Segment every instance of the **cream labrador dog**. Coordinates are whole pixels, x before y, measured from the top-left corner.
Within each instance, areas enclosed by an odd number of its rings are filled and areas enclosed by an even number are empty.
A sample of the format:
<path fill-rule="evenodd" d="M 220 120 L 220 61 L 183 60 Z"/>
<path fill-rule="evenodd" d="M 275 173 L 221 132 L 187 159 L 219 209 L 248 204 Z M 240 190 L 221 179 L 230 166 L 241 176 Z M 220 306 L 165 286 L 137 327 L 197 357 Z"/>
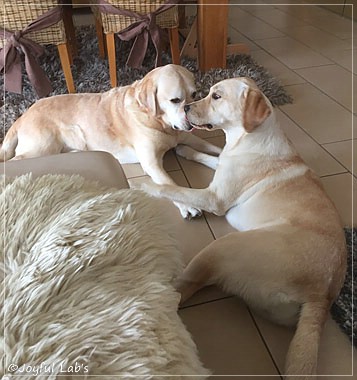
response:
<path fill-rule="evenodd" d="M 180 144 L 185 144 L 206 153 L 219 154 L 221 149 L 189 133 L 185 133 L 181 131 L 190 131 L 192 127 L 185 118 L 184 105 L 193 99 L 195 87 L 193 74 L 183 67 L 176 65 L 167 65 L 153 70 L 142 79 L 128 86 L 115 88 L 105 93 L 60 95 L 39 100 L 13 124 L 6 135 L 0 151 L 0 160 L 28 158 L 76 150 L 97 150 L 109 152 L 121 163 L 140 163 L 144 171 L 158 184 L 175 184 L 163 168 L 163 157 L 166 152 Z M 183 217 L 199 216 L 200 210 L 177 203 Z"/>
<path fill-rule="evenodd" d="M 344 280 L 346 265 L 346 251 L 344 233 L 337 210 L 326 194 L 317 176 L 306 166 L 280 128 L 277 123 L 273 108 L 269 101 L 251 80 L 242 78 L 225 80 L 213 86 L 206 98 L 185 106 L 187 117 L 190 123 L 197 128 L 213 129 L 222 128 L 226 135 L 226 144 L 219 158 L 196 152 L 189 147 L 180 147 L 181 154 L 216 169 L 214 177 L 207 189 L 189 189 L 170 185 L 161 187 L 146 185 L 145 190 L 156 196 L 163 197 L 220 215 L 225 215 L 227 220 L 237 231 L 218 239 L 204 249 L 188 264 L 178 285 L 183 301 L 190 297 L 195 291 L 208 284 L 217 284 L 227 291 L 240 296 L 251 306 L 278 323 L 289 325 L 297 322 L 297 329 L 288 351 L 285 374 L 302 379 L 310 379 L 316 371 L 320 335 L 330 307 L 339 293 Z"/>

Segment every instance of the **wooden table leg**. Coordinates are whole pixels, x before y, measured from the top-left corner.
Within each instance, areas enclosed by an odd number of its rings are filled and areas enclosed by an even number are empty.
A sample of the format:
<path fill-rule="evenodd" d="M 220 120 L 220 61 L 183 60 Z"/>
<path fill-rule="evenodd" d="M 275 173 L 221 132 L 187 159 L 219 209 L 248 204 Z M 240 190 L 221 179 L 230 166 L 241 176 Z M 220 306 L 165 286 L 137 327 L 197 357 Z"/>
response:
<path fill-rule="evenodd" d="M 227 40 L 228 18 L 228 0 L 198 0 L 198 55 L 199 67 L 201 71 L 206 71 L 212 68 L 226 68 Z"/>

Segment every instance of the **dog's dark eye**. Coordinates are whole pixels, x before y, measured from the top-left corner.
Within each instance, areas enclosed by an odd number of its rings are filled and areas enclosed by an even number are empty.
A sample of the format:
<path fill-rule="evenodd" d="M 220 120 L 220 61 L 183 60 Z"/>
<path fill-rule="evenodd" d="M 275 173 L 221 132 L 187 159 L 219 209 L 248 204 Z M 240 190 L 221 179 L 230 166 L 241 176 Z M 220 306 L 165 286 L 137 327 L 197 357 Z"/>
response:
<path fill-rule="evenodd" d="M 213 93 L 212 96 L 212 98 L 216 100 L 221 98 L 221 96 L 216 93 Z"/>
<path fill-rule="evenodd" d="M 175 103 L 180 103 L 181 101 L 179 98 L 175 98 L 170 100 L 171 102 L 177 104 Z"/>
<path fill-rule="evenodd" d="M 191 95 L 191 98 L 194 99 L 196 98 L 197 92 L 193 92 Z"/>

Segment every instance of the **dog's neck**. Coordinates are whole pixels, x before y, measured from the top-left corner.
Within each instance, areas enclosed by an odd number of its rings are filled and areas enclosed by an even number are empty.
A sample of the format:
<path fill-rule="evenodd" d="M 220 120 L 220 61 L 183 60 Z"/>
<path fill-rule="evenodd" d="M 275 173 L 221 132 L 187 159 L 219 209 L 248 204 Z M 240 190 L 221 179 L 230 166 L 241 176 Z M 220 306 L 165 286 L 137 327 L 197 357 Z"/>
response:
<path fill-rule="evenodd" d="M 244 127 L 242 122 L 238 122 L 235 126 L 223 129 L 226 136 L 226 143 L 224 149 L 226 153 L 231 152 L 242 153 L 247 152 L 261 155 L 276 156 L 288 156 L 296 154 L 296 151 L 289 141 L 276 119 L 275 111 L 273 110 L 271 114 L 261 125 L 251 132 L 247 132 Z"/>

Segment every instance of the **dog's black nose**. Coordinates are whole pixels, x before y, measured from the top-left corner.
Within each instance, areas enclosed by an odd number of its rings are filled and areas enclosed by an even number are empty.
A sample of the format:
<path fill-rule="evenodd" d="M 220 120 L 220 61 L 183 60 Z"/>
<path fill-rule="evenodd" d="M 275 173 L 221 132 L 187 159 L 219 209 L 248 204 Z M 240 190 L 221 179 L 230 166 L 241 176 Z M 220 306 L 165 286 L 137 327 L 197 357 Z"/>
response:
<path fill-rule="evenodd" d="M 184 111 L 187 113 L 190 109 L 190 105 L 185 105 L 184 107 Z"/>

